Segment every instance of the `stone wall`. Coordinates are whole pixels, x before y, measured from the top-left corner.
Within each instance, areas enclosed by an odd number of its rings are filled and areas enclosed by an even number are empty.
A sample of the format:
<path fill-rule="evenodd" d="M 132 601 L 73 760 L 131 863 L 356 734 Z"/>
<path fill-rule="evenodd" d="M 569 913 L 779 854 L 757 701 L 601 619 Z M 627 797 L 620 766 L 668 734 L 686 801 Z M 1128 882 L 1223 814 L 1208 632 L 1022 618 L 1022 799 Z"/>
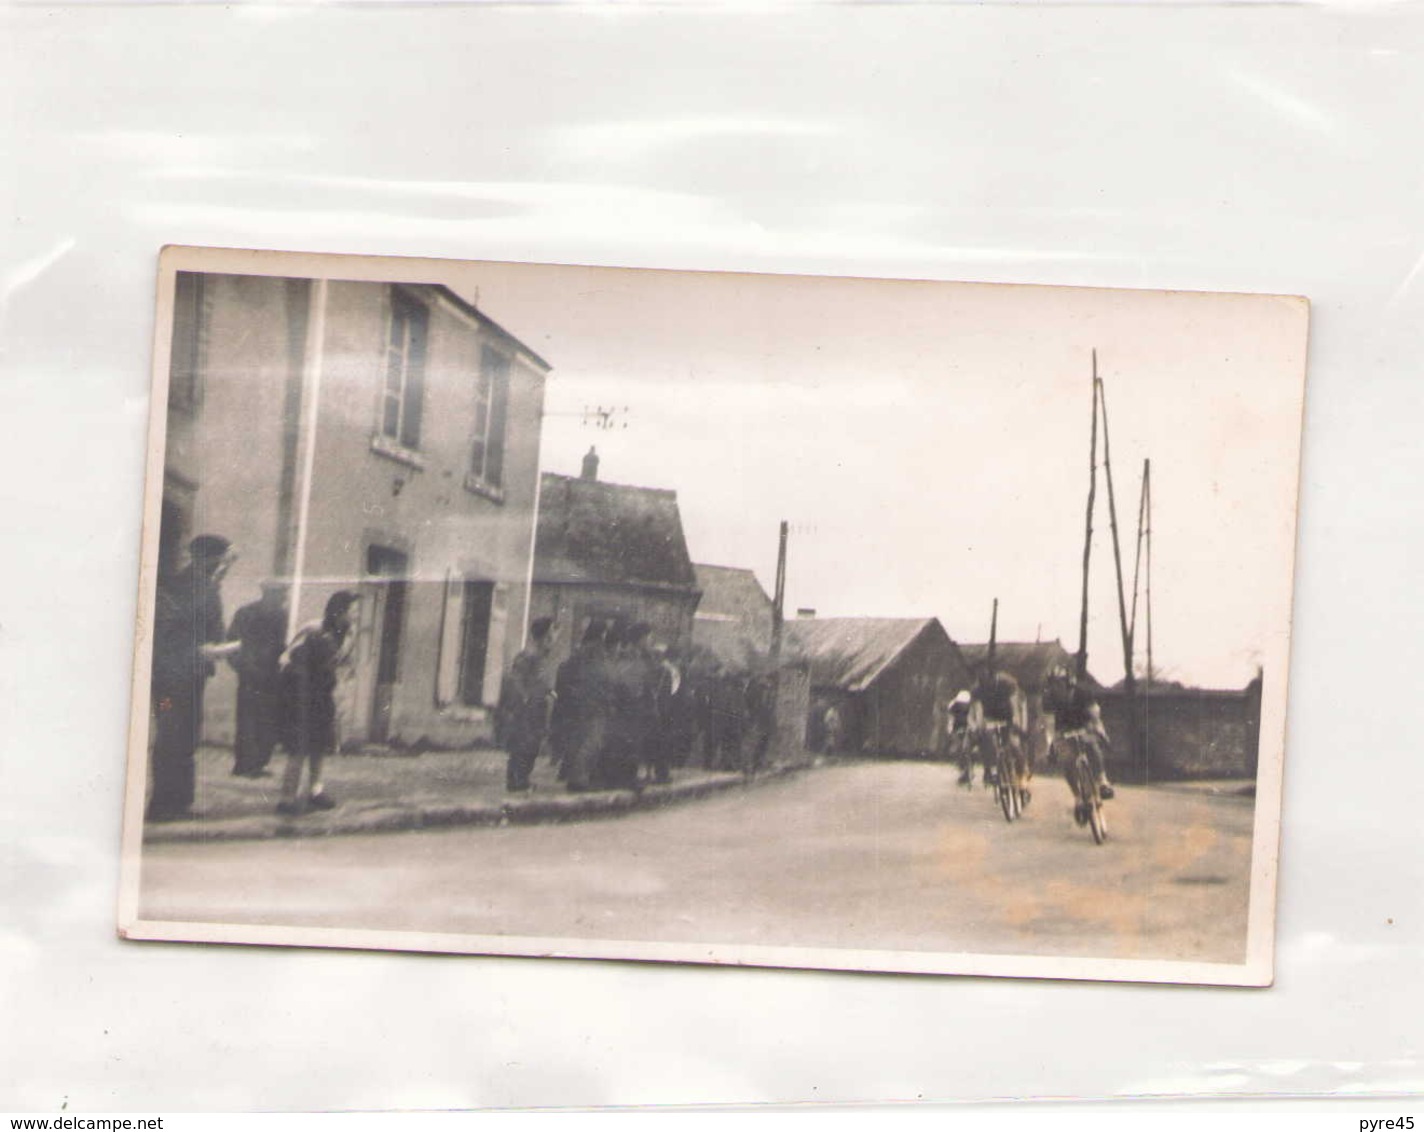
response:
<path fill-rule="evenodd" d="M 1135 743 L 1131 703 L 1121 692 L 1104 693 L 1101 699 L 1104 718 L 1113 746 L 1110 769 L 1115 778 L 1137 782 L 1167 779 L 1255 778 L 1258 760 L 1261 694 L 1259 681 L 1242 690 L 1159 689 L 1137 699 L 1140 720 Z"/>

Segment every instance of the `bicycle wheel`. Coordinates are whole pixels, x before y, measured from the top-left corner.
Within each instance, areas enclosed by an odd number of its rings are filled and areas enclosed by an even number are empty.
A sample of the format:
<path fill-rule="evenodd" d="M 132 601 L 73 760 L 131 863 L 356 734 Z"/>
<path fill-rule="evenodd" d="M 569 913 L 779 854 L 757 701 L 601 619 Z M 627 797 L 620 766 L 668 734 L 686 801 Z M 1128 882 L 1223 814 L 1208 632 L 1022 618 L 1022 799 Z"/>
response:
<path fill-rule="evenodd" d="M 999 801 L 1006 820 L 1012 823 L 1020 814 L 1020 800 L 1016 776 L 1005 745 L 1001 740 L 996 743 L 997 753 L 996 761 L 998 780 L 997 787 Z"/>
<path fill-rule="evenodd" d="M 1099 845 L 1103 844 L 1107 837 L 1107 830 L 1101 798 L 1095 781 L 1091 788 L 1091 798 L 1088 811 L 1088 819 L 1095 843 Z"/>
<path fill-rule="evenodd" d="M 1076 796 L 1086 822 L 1090 827 L 1095 844 L 1101 845 L 1106 840 L 1107 832 L 1097 778 L 1088 755 L 1084 752 L 1080 752 L 1075 762 L 1075 773 L 1074 784 Z"/>

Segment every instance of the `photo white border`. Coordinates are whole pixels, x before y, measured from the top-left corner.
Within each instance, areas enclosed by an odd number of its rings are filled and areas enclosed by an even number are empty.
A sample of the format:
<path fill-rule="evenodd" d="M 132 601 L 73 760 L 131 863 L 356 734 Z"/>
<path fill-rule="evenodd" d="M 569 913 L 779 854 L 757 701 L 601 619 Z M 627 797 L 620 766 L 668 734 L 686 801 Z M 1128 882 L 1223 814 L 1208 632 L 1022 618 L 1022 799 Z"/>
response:
<path fill-rule="evenodd" d="M 117 929 L 127 939 L 394 950 L 453 954 L 692 963 L 816 970 L 1192 984 L 1265 988 L 1273 982 L 1276 902 L 1290 644 L 1289 626 L 1270 636 L 1263 650 L 1263 667 L 1273 675 L 1262 691 L 1245 961 L 1239 964 L 832 948 L 521 937 L 144 920 L 139 911 L 144 799 L 147 784 L 149 731 L 148 690 L 167 421 L 167 395 L 175 274 L 182 271 L 337 280 L 440 283 L 456 268 L 476 261 L 172 246 L 162 249 L 158 276 L 142 548 Z M 1292 524 L 1289 576 L 1273 583 L 1293 588 L 1298 525 Z M 1299 302 L 1308 326 L 1308 301 L 1300 297 L 1254 296 Z M 1076 291 L 1120 292 L 1114 288 L 1072 288 Z M 1007 287 L 1038 286 L 996 283 L 977 286 Z M 1303 415 L 1305 373 L 1300 374 Z"/>

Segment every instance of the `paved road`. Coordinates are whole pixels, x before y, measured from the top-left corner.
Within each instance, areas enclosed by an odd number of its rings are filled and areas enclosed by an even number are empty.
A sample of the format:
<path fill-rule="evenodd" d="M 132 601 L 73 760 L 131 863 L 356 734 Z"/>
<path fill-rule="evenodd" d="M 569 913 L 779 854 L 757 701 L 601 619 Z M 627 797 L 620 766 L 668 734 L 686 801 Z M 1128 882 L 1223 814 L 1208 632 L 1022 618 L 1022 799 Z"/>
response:
<path fill-rule="evenodd" d="M 1253 806 L 1251 799 L 1164 788 L 1122 788 L 1109 807 L 1111 840 L 1102 848 L 1072 822 L 1070 794 L 1060 778 L 1040 776 L 1025 819 L 1009 827 L 986 792 L 957 790 L 952 769 L 938 764 L 881 763 L 830 766 L 710 800 L 618 819 L 566 825 L 437 831 L 294 841 L 153 845 L 144 850 L 142 909 L 143 918 L 499 935 L 1240 962 L 1244 953 Z"/>

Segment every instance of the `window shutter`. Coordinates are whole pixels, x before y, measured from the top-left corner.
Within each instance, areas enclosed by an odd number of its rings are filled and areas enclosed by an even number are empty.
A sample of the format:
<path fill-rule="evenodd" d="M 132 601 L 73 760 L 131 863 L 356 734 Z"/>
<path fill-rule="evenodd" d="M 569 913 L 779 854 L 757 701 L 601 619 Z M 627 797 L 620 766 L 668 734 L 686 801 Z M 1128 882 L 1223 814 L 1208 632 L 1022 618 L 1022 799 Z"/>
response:
<path fill-rule="evenodd" d="M 446 707 L 453 703 L 457 697 L 459 676 L 463 586 L 448 570 L 444 585 L 444 601 L 438 648 L 435 700 L 438 707 Z"/>
<path fill-rule="evenodd" d="M 393 440 L 400 441 L 400 415 L 402 406 L 404 374 L 406 363 L 408 321 L 405 308 L 395 296 L 392 301 L 390 327 L 386 355 L 386 371 L 382 399 L 380 428 L 383 434 Z"/>
<path fill-rule="evenodd" d="M 503 487 L 502 472 L 510 379 L 510 367 L 507 360 L 502 359 L 503 363 L 493 376 L 491 415 L 488 444 L 486 479 L 493 487 Z"/>
<path fill-rule="evenodd" d="M 505 584 L 497 584 L 494 589 L 491 605 L 490 623 L 482 699 L 485 704 L 494 706 L 498 701 L 505 667 L 504 654 L 510 587 Z"/>
<path fill-rule="evenodd" d="M 484 479 L 486 456 L 486 441 L 485 436 L 487 428 L 488 410 L 485 391 L 485 380 L 482 376 L 479 380 L 476 395 L 476 417 L 471 452 L 470 472 L 477 478 Z"/>
<path fill-rule="evenodd" d="M 422 423 L 428 318 L 424 308 L 416 307 L 410 313 L 410 337 L 404 396 L 405 400 L 400 442 L 405 447 L 414 450 L 419 448 Z"/>

